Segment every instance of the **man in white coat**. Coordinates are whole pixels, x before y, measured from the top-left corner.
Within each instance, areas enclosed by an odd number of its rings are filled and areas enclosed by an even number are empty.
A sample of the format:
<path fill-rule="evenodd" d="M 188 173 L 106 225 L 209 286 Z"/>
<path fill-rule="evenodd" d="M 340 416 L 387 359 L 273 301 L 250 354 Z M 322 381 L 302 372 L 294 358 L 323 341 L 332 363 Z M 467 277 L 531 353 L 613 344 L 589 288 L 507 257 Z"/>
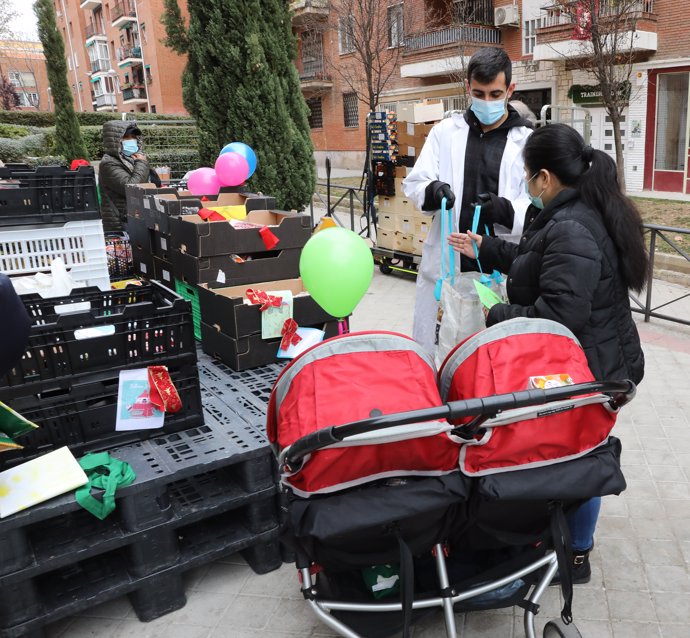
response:
<path fill-rule="evenodd" d="M 426 214 L 434 218 L 424 246 L 417 281 L 413 336 L 428 352 L 434 353 L 436 316 L 438 304 L 434 296 L 436 282 L 440 275 L 442 233 L 439 212 L 443 196 L 454 213 L 453 231 L 463 233 L 471 229 L 475 201 L 483 203 L 480 227 L 488 226 L 490 232 L 517 242 L 521 234 L 526 210 L 530 202 L 525 190 L 522 149 L 532 129 L 531 123 L 520 116 L 508 103 L 514 90 L 511 61 L 503 49 L 483 48 L 473 55 L 467 67 L 466 89 L 471 98 L 471 107 L 463 114 L 454 114 L 433 127 L 412 170 L 403 183 L 404 193 Z M 462 270 L 478 270 L 476 261 L 456 253 Z"/>

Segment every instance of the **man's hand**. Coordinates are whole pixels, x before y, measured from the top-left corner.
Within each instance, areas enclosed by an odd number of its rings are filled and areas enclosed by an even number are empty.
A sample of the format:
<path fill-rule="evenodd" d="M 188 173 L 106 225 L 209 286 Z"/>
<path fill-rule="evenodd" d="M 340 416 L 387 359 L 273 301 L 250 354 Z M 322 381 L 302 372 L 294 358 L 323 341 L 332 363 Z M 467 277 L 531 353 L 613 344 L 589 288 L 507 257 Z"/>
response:
<path fill-rule="evenodd" d="M 455 203 L 455 195 L 448 184 L 440 181 L 433 181 L 425 188 L 425 199 L 421 210 L 431 211 L 440 210 L 443 198 L 446 197 L 446 208 L 451 209 Z"/>
<path fill-rule="evenodd" d="M 147 158 L 145 154 L 140 152 L 137 152 L 131 156 L 133 160 L 138 161 L 142 161 L 146 162 Z"/>
<path fill-rule="evenodd" d="M 490 193 L 482 193 L 477 195 L 477 204 L 481 206 L 481 221 L 486 224 L 492 224 L 494 220 L 493 219 L 494 205 L 492 197 Z"/>

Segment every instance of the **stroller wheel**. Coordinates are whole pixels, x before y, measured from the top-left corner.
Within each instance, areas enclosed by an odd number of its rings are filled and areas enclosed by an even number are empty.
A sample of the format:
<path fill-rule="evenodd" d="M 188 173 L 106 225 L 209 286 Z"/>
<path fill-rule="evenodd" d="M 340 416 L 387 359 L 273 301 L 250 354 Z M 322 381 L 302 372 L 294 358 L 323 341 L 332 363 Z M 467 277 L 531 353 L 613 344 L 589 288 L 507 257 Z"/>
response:
<path fill-rule="evenodd" d="M 575 625 L 571 623 L 567 625 L 560 619 L 557 619 L 547 622 L 543 631 L 543 638 L 582 638 L 581 634 Z"/>

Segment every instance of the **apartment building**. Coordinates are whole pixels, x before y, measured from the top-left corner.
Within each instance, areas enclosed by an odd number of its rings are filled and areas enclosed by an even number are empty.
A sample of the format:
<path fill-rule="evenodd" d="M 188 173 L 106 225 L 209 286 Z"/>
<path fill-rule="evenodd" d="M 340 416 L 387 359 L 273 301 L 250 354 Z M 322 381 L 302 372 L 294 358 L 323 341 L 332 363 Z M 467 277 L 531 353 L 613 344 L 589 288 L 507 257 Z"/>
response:
<path fill-rule="evenodd" d="M 18 110 L 49 110 L 53 109 L 42 46 L 40 42 L 13 40 L 0 41 L 0 71 L 14 87 L 19 97 Z"/>
<path fill-rule="evenodd" d="M 159 19 L 164 9 L 164 0 L 54 0 L 58 26 L 63 36 L 68 65 L 68 77 L 74 98 L 75 108 L 80 111 L 145 112 L 157 112 L 169 114 L 186 114 L 182 100 L 181 75 L 187 61 L 164 46 L 165 30 Z M 186 3 L 180 2 L 181 8 L 186 11 Z"/>
<path fill-rule="evenodd" d="M 572 119 L 577 127 L 586 110 L 592 119 L 591 144 L 615 157 L 612 125 L 603 107 L 597 82 L 580 62 L 591 57 L 573 20 L 584 8 L 578 0 L 565 4 L 559 0 L 391 0 L 380 5 L 388 20 L 387 47 L 399 47 L 395 70 L 382 95 L 379 107 L 403 114 L 413 104 L 426 99 L 441 99 L 445 110 L 465 108 L 464 97 L 458 87 L 459 70 L 479 46 L 504 46 L 514 62 L 515 97 L 526 103 L 538 117 L 545 105 L 557 105 L 566 122 Z M 627 10 L 633 18 L 631 32 L 622 36 L 630 43 L 634 62 L 629 96 L 622 127 L 627 187 L 629 191 L 653 190 L 690 193 L 690 112 L 689 108 L 690 48 L 686 35 L 690 32 L 690 12 L 686 3 L 675 0 L 628 0 Z M 345 30 L 330 18 L 331 4 L 326 0 L 300 0 L 292 2 L 293 28 L 299 40 L 298 66 L 304 95 L 311 110 L 310 123 L 318 160 L 327 154 L 335 165 L 361 167 L 364 155 L 366 106 L 353 100 L 352 93 L 332 67 L 350 56 Z M 598 6 L 603 15 L 614 10 L 610 0 L 599 0 Z"/>

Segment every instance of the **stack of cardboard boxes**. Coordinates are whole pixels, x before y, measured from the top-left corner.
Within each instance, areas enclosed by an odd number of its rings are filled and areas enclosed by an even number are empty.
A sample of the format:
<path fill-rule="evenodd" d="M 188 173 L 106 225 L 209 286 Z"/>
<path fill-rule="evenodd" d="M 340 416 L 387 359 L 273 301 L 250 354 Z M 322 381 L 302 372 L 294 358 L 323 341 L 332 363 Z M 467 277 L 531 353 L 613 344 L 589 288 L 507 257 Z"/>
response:
<path fill-rule="evenodd" d="M 274 198 L 244 193 L 226 193 L 200 198 L 184 192 L 161 192 L 146 185 L 128 186 L 128 225 L 136 269 L 142 275 L 157 279 L 191 302 L 196 338 L 202 342 L 202 349 L 238 372 L 274 362 L 282 340 L 280 336 L 263 337 L 261 304 L 251 300 L 246 290 L 272 293 L 289 290 L 292 294 L 292 317 L 300 327 L 323 329 L 327 338 L 338 333 L 337 321 L 320 308 L 305 290 L 299 275 L 299 263 L 302 249 L 311 236 L 311 220 L 308 215 L 276 210 Z M 205 220 L 206 213 L 214 210 L 239 215 L 240 219 Z"/>
<path fill-rule="evenodd" d="M 423 245 L 431 225 L 432 218 L 422 213 L 411 200 L 404 195 L 402 183 L 419 155 L 433 124 L 406 122 L 397 122 L 397 139 L 400 156 L 395 171 L 394 187 L 395 196 L 377 195 L 378 222 L 377 229 L 377 247 L 401 253 L 421 255 Z"/>

